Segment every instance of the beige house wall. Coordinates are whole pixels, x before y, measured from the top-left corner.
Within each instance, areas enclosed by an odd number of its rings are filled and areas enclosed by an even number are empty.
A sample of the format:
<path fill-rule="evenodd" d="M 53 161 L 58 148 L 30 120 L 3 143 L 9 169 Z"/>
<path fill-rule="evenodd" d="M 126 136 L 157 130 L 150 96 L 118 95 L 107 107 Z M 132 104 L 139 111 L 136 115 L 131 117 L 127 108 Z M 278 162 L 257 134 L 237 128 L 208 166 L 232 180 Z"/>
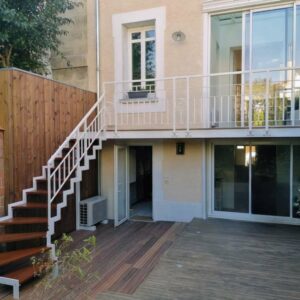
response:
<path fill-rule="evenodd" d="M 164 46 L 165 50 L 164 64 L 165 68 L 164 72 L 166 77 L 170 76 L 196 74 L 202 74 L 202 0 L 189 0 L 187 4 L 181 0 L 153 0 L 149 1 L 137 0 L 128 0 L 124 1 L 114 0 L 102 0 L 100 4 L 100 58 L 101 78 L 103 82 L 108 81 L 113 81 L 115 76 L 114 71 L 114 47 L 112 18 L 114 14 L 124 13 L 160 7 L 166 7 L 166 25 Z M 185 33 L 186 37 L 185 41 L 179 43 L 172 40 L 172 33 L 180 30 Z"/>
<path fill-rule="evenodd" d="M 202 176 L 203 164 L 202 155 L 205 150 L 204 143 L 199 140 L 185 140 L 185 155 L 176 155 L 176 144 L 177 140 L 153 141 L 142 141 L 127 141 L 119 142 L 109 141 L 104 143 L 101 153 L 101 194 L 108 199 L 108 217 L 113 220 L 114 216 L 114 145 L 136 146 L 141 145 L 152 145 L 153 161 L 153 214 L 154 220 L 176 220 L 189 221 L 191 217 L 202 217 L 204 204 L 202 182 Z"/>
<path fill-rule="evenodd" d="M 74 20 L 74 24 L 67 25 L 65 30 L 70 31 L 68 35 L 63 37 L 63 43 L 60 48 L 62 52 L 70 63 L 70 65 L 67 65 L 67 61 L 62 59 L 61 57 L 52 57 L 51 60 L 52 73 L 53 79 L 84 89 L 96 92 L 97 88 L 96 87 L 96 0 L 80 0 L 84 5 L 67 12 L 67 16 Z"/>
<path fill-rule="evenodd" d="M 202 162 L 202 154 L 203 148 L 200 141 L 189 141 L 185 143 L 185 155 L 176 155 L 176 141 L 172 140 L 173 141 L 166 140 L 163 144 L 163 164 L 162 162 L 163 178 L 164 182 L 163 187 L 164 196 L 165 200 L 179 202 L 197 202 L 201 200 L 201 188 L 202 176 L 201 172 Z"/>

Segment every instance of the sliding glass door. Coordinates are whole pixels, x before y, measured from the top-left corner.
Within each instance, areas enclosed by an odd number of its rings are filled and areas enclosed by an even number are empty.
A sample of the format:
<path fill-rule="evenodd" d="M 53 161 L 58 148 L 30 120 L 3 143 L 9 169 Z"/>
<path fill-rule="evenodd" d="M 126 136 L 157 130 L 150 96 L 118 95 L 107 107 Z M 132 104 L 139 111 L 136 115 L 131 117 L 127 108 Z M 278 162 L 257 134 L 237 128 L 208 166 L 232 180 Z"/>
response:
<path fill-rule="evenodd" d="M 210 85 L 211 120 L 212 126 L 227 127 L 242 127 L 250 125 L 254 127 L 267 126 L 279 126 L 292 125 L 292 123 L 300 124 L 299 108 L 300 84 L 300 4 L 282 7 L 223 14 L 211 17 L 210 68 L 210 73 L 215 75 L 211 77 Z"/>
<path fill-rule="evenodd" d="M 292 88 L 293 70 L 288 68 L 292 68 L 294 64 L 293 60 L 294 54 L 293 40 L 294 24 L 294 7 L 281 8 L 263 11 L 253 11 L 246 14 L 245 31 L 246 32 L 244 44 L 248 46 L 244 47 L 245 71 L 245 85 L 250 88 L 247 92 L 249 101 L 252 101 L 253 110 L 249 112 L 254 127 L 261 126 L 265 126 L 267 119 L 270 126 L 289 125 L 291 120 Z"/>
<path fill-rule="evenodd" d="M 283 216 L 287 217 L 290 216 L 290 146 L 286 145 L 259 145 L 255 146 L 252 146 L 252 152 L 256 154 L 252 161 L 251 183 L 252 197 L 251 213 L 261 215 Z"/>
<path fill-rule="evenodd" d="M 236 215 L 243 219 L 258 219 L 262 220 L 270 218 L 293 219 L 300 218 L 300 146 L 296 145 L 292 146 L 288 144 L 277 145 L 275 144 L 245 144 L 230 144 L 214 145 L 214 176 L 213 199 L 213 212 L 220 216 L 226 216 L 233 217 Z"/>

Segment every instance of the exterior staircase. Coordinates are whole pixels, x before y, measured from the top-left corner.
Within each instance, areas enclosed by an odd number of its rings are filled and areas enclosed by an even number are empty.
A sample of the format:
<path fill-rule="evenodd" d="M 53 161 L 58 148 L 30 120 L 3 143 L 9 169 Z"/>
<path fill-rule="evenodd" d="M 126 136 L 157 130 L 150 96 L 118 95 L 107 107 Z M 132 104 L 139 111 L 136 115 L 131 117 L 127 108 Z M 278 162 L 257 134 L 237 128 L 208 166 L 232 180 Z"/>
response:
<path fill-rule="evenodd" d="M 46 166 L 42 167 L 42 176 L 34 178 L 32 188 L 23 191 L 23 200 L 9 205 L 8 210 L 8 216 L 0 218 L 0 284 L 12 286 L 14 299 L 19 299 L 19 286 L 35 277 L 34 270 L 30 257 L 37 256 L 46 251 L 50 251 L 52 259 L 55 260 L 55 246 L 53 241 L 62 234 L 65 228 L 63 223 L 68 217 L 64 218 L 64 208 L 66 208 L 69 200 L 74 202 L 75 184 L 82 180 L 82 172 L 88 170 L 90 160 L 95 159 L 98 151 L 102 149 L 102 142 L 104 135 L 105 124 L 103 102 L 103 95 L 98 100 L 60 147 L 52 156 L 49 160 Z M 60 223 L 61 226 L 56 226 Z"/>

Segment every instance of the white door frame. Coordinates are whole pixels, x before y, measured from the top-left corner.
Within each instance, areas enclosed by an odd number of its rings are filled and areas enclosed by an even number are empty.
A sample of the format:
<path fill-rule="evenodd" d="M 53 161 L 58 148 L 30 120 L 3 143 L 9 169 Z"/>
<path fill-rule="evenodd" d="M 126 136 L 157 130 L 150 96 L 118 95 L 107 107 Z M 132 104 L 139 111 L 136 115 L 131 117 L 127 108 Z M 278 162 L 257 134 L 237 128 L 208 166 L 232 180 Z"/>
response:
<path fill-rule="evenodd" d="M 246 140 L 224 141 L 213 141 L 213 140 L 209 142 L 207 162 L 209 166 L 207 175 L 209 188 L 208 195 L 208 206 L 207 211 L 208 217 L 217 218 L 236 220 L 259 222 L 270 223 L 277 223 L 293 225 L 300 225 L 300 219 L 292 217 L 292 207 L 293 203 L 292 196 L 292 191 L 290 191 L 290 216 L 286 217 L 277 216 L 259 215 L 251 213 L 251 189 L 249 188 L 249 203 L 250 208 L 248 213 L 228 212 L 215 210 L 215 191 L 214 186 L 215 180 L 215 176 L 214 145 L 228 145 L 237 144 L 246 145 L 246 144 L 251 146 L 256 145 L 291 145 L 290 170 L 290 184 L 293 184 L 292 176 L 292 172 L 293 146 L 299 145 L 299 142 L 290 140 L 280 141 L 260 141 L 256 140 L 254 141 Z M 250 188 L 251 183 L 250 181 L 252 176 L 251 163 L 249 169 L 249 186 Z"/>
<path fill-rule="evenodd" d="M 153 153 L 154 147 L 153 143 L 151 143 L 140 141 L 142 142 L 131 142 L 127 144 L 129 150 L 129 146 L 130 147 L 151 147 L 152 153 L 152 220 L 154 220 L 154 209 L 155 205 L 154 196 L 154 157 Z M 129 151 L 128 152 L 128 177 L 129 179 L 129 167 L 130 163 L 129 159 Z M 128 194 L 130 195 L 130 183 L 128 179 Z M 129 210 L 130 210 L 130 206 L 129 201 L 128 199 Z M 130 216 L 129 217 L 130 219 Z"/>
<path fill-rule="evenodd" d="M 129 172 L 128 163 L 128 147 L 126 146 L 114 145 L 114 226 L 116 227 L 120 225 L 129 219 L 129 191 L 128 187 L 129 181 L 128 170 Z M 119 173 L 118 158 L 119 149 L 124 149 L 125 151 L 125 184 L 126 204 L 126 209 L 125 218 L 121 220 L 118 219 L 118 204 L 119 206 L 118 197 L 118 177 Z"/>

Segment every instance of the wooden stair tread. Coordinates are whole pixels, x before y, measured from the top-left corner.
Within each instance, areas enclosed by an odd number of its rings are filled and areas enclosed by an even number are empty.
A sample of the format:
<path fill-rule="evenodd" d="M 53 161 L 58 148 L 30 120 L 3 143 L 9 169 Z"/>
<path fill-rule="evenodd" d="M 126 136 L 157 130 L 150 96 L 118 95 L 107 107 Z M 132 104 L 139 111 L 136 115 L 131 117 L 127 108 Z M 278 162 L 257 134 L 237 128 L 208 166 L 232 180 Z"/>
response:
<path fill-rule="evenodd" d="M 28 224 L 41 224 L 48 223 L 48 218 L 42 217 L 16 217 L 2 221 L 0 221 L 0 225 L 11 225 Z"/>
<path fill-rule="evenodd" d="M 34 273 L 34 269 L 32 265 L 30 265 L 16 270 L 7 274 L 2 275 L 2 277 L 19 280 L 20 285 L 21 284 L 33 278 L 35 274 Z"/>
<path fill-rule="evenodd" d="M 38 190 L 34 191 L 31 191 L 26 194 L 30 195 L 48 195 L 48 190 Z M 59 191 L 61 192 L 58 192 L 58 194 L 62 194 L 63 191 Z"/>
<path fill-rule="evenodd" d="M 45 238 L 46 236 L 46 232 L 33 232 L 29 233 L 20 233 L 4 234 L 0 234 L 0 243 L 14 242 L 40 238 Z"/>
<path fill-rule="evenodd" d="M 19 261 L 23 259 L 29 258 L 36 255 L 41 254 L 41 253 L 46 251 L 50 249 L 46 247 L 36 247 L 34 248 L 30 248 L 12 251 L 4 252 L 5 253 L 0 253 L 0 266 L 8 265 L 8 264 Z"/>
<path fill-rule="evenodd" d="M 14 206 L 14 208 L 21 209 L 46 209 L 48 208 L 48 204 L 43 202 L 29 202 L 27 203 L 22 205 Z M 52 203 L 52 209 L 56 208 L 57 204 L 56 203 Z"/>

